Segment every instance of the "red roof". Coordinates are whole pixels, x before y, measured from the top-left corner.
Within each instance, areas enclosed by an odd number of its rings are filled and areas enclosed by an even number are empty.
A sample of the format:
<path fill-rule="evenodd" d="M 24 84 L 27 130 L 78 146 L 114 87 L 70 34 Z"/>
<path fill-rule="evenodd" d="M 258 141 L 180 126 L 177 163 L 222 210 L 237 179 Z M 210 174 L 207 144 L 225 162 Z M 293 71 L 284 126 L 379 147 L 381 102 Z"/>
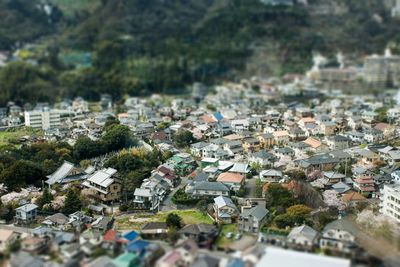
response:
<path fill-rule="evenodd" d="M 109 230 L 104 234 L 103 239 L 105 241 L 111 242 L 116 241 L 118 236 L 118 232 L 115 230 L 111 229 Z"/>

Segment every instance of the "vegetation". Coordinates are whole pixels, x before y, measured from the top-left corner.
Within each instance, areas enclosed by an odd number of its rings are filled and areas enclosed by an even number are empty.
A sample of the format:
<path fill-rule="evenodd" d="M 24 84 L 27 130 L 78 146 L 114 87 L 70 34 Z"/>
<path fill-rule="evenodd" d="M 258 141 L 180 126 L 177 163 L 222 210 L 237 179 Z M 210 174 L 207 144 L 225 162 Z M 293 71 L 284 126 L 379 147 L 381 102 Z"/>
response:
<path fill-rule="evenodd" d="M 300 5 L 289 7 L 264 5 L 258 0 L 208 0 L 204 1 L 114 0 L 50 0 L 52 11 L 50 15 L 46 13 L 41 0 L 24 1 L 20 0 L 0 0 L 0 16 L 5 19 L 0 22 L 0 50 L 11 50 L 21 44 L 40 40 L 39 45 L 25 50 L 19 57 L 22 62 L 15 62 L 0 70 L 0 105 L 4 105 L 11 98 L 19 104 L 38 101 L 54 101 L 63 97 L 73 97 L 79 95 L 91 100 L 98 100 L 101 93 L 110 93 L 116 100 L 125 95 L 146 95 L 152 93 L 182 93 L 194 80 L 209 84 L 222 80 L 237 78 L 240 73 L 252 73 L 252 69 L 260 70 L 259 65 L 264 64 L 263 73 L 278 75 L 294 72 L 302 72 L 310 68 L 312 52 L 317 51 L 326 54 L 333 65 L 336 51 L 362 55 L 383 51 L 389 42 L 396 44 L 400 41 L 396 33 L 400 22 L 391 18 L 390 11 L 381 4 L 381 0 L 368 0 L 368 5 L 356 0 L 340 1 L 343 12 L 321 15 L 314 11 L 324 4 L 322 0 L 310 1 L 311 9 Z M 70 53 L 81 54 L 86 51 L 90 53 L 90 63 L 78 69 L 62 60 L 62 55 Z M 266 63 L 260 60 L 260 56 L 271 59 Z M 36 65 L 27 62 L 34 61 Z"/>
<path fill-rule="evenodd" d="M 79 210 L 82 206 L 82 205 L 79 194 L 78 192 L 72 189 L 71 189 L 67 192 L 64 206 L 62 210 L 63 213 L 68 215 L 73 213 Z"/>
<path fill-rule="evenodd" d="M 182 188 L 178 190 L 177 191 L 172 197 L 172 202 L 175 204 L 190 205 L 194 205 L 196 204 L 201 200 L 193 198 L 184 191 Z"/>
<path fill-rule="evenodd" d="M 173 136 L 173 140 L 175 143 L 177 147 L 182 148 L 186 147 L 193 143 L 195 140 L 192 133 L 190 131 L 186 130 L 180 130 Z"/>
<path fill-rule="evenodd" d="M 166 222 L 167 226 L 170 228 L 178 229 L 182 228 L 182 218 L 178 215 L 174 213 L 170 213 L 167 215 Z"/>

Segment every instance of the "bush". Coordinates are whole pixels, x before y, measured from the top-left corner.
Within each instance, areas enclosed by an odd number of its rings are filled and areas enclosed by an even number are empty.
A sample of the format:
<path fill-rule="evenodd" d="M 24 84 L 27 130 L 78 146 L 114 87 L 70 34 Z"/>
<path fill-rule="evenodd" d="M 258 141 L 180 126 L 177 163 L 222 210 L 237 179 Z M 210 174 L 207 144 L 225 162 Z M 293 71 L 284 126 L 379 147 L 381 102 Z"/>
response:
<path fill-rule="evenodd" d="M 172 200 L 172 201 L 174 204 L 191 205 L 196 205 L 200 200 L 192 197 L 185 192 L 184 189 L 180 189 L 173 195 Z"/>

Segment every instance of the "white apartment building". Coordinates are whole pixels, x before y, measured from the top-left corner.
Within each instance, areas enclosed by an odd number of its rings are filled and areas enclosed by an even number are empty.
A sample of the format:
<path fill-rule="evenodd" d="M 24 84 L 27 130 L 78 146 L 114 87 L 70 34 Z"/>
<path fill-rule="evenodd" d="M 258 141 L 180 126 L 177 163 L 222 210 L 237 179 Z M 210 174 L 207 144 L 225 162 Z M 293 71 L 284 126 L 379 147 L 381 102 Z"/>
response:
<path fill-rule="evenodd" d="M 47 109 L 43 109 L 45 110 L 33 111 L 26 111 L 25 114 L 25 126 L 31 127 L 35 129 L 41 129 L 46 130 L 52 128 L 56 128 L 60 126 L 61 124 L 60 112 L 51 111 Z"/>
<path fill-rule="evenodd" d="M 381 201 L 381 207 L 380 211 L 384 214 L 394 219 L 398 222 L 400 222 L 400 184 L 390 184 L 388 185 L 384 185 L 383 193 Z"/>

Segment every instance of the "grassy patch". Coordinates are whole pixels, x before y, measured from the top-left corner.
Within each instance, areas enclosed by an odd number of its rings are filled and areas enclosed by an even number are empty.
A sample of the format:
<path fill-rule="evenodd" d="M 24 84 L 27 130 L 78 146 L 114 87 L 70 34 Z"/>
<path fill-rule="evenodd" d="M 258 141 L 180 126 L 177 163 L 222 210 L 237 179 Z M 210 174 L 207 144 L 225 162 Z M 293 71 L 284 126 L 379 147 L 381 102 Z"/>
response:
<path fill-rule="evenodd" d="M 216 242 L 217 247 L 223 248 L 227 248 L 232 242 L 232 239 L 228 239 L 226 236 L 227 233 L 231 232 L 235 235 L 240 232 L 239 231 L 238 226 L 235 224 L 231 224 L 227 225 L 223 225 L 219 236 Z"/>
<path fill-rule="evenodd" d="M 43 136 L 43 132 L 41 131 L 31 129 L 31 128 L 24 127 L 22 128 L 16 129 L 12 129 L 5 131 L 0 131 L 0 146 L 7 145 L 25 136 L 30 136 L 34 134 L 34 135 L 39 136 Z"/>
<path fill-rule="evenodd" d="M 133 229 L 138 230 L 145 224 L 149 222 L 165 222 L 168 214 L 170 213 L 174 213 L 178 215 L 182 218 L 184 224 L 196 224 L 200 223 L 211 224 L 214 222 L 208 216 L 197 210 L 175 210 L 177 211 L 164 212 L 160 212 L 154 215 L 150 214 L 136 214 L 127 217 L 117 218 L 116 223 L 116 229 Z"/>

